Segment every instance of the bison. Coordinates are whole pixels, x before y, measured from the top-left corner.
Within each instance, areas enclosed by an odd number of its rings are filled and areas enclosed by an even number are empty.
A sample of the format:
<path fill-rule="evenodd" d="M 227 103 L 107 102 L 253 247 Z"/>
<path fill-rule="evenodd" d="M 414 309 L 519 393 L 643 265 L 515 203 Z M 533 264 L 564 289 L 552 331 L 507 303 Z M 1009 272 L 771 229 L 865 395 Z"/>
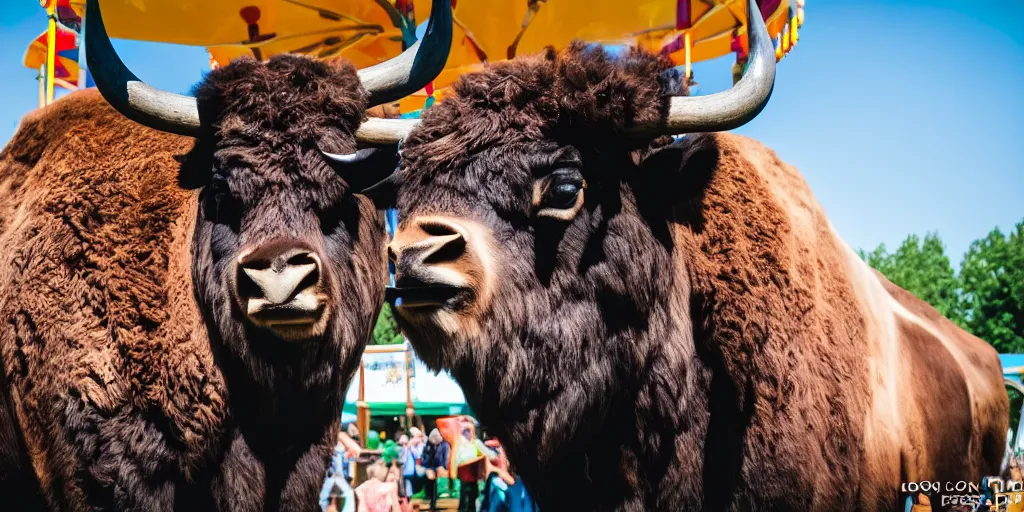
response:
<path fill-rule="evenodd" d="M 838 235 L 798 171 L 755 140 L 718 132 L 744 124 L 764 107 L 774 83 L 774 54 L 754 1 L 749 3 L 751 56 L 747 73 L 731 90 L 703 97 L 665 96 L 655 79 L 669 67 L 663 59 L 635 50 L 617 58 L 581 43 L 491 66 L 457 80 L 452 95 L 428 110 L 404 142 L 399 170 L 377 189 L 393 194 L 401 217 L 389 251 L 397 278 L 387 297 L 397 306 L 397 321 L 429 368 L 450 370 L 478 417 L 503 441 L 514 467 L 544 510 L 896 510 L 902 481 L 973 481 L 998 472 L 1008 424 L 1008 401 L 996 352 L 869 268 Z M 665 134 L 693 133 L 675 142 Z"/>
<path fill-rule="evenodd" d="M 396 143 L 405 124 L 364 117 L 368 107 L 397 99 L 425 85 L 444 67 L 451 41 L 450 1 L 436 0 L 425 38 L 396 58 L 358 72 L 349 64 L 330 65 L 298 56 L 279 56 L 266 63 L 243 59 L 209 74 L 191 97 L 160 91 L 138 80 L 119 60 L 107 36 L 97 1 L 88 0 L 88 60 L 99 90 L 75 93 L 27 117 L 0 156 L 0 361 L 0 508 L 16 510 L 222 510 L 227 511 L 318 510 L 317 497 L 339 427 L 344 394 L 383 302 L 387 273 L 383 216 L 362 190 L 393 171 L 398 158 L 395 149 L 356 148 L 363 143 Z"/>

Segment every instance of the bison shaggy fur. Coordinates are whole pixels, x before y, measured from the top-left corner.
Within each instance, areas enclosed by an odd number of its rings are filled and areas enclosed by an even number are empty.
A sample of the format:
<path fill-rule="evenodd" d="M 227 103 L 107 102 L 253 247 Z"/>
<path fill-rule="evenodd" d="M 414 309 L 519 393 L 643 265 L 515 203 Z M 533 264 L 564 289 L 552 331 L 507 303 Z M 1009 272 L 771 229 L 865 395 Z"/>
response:
<path fill-rule="evenodd" d="M 367 198 L 356 194 L 323 160 L 318 149 L 350 153 L 368 101 L 353 67 L 288 56 L 263 64 L 246 59 L 212 72 L 196 91 L 206 131 L 196 140 L 154 131 L 121 117 L 95 90 L 77 92 L 27 116 L 0 156 L 0 353 L 3 373 L 0 414 L 0 499 L 18 510 L 318 510 L 317 496 L 338 431 L 343 397 L 382 303 L 386 271 L 382 216 Z M 301 342 L 284 340 L 243 320 L 227 289 L 229 265 L 240 249 L 276 236 L 299 237 L 321 255 L 330 318 L 320 335 Z"/>
<path fill-rule="evenodd" d="M 459 79 L 452 95 L 427 111 L 404 145 L 402 167 L 394 180 L 401 222 L 392 247 L 397 257 L 397 285 L 433 267 L 462 287 L 438 306 L 397 307 L 397 318 L 424 361 L 432 368 L 451 370 L 482 422 L 502 440 L 512 463 L 544 510 L 896 510 L 902 480 L 976 481 L 998 471 L 1007 427 L 1008 403 L 996 352 L 872 270 L 840 239 L 799 172 L 757 141 L 731 134 L 696 134 L 677 142 L 628 137 L 631 128 L 661 120 L 667 103 L 656 78 L 669 64 L 636 50 L 617 59 L 577 42 L 565 49 L 499 63 Z M 553 175 L 582 176 L 578 212 L 554 206 L 555 214 L 539 215 Z M 406 257 L 440 233 L 451 242 L 418 263 Z"/>

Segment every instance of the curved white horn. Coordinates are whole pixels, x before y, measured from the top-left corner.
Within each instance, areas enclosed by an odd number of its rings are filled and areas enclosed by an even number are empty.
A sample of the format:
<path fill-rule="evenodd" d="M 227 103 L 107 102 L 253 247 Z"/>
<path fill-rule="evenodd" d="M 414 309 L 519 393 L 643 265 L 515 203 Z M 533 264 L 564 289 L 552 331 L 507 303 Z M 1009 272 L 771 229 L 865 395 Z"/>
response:
<path fill-rule="evenodd" d="M 194 97 L 176 94 L 154 88 L 142 81 L 127 68 L 114 49 L 105 28 L 98 0 L 87 0 L 86 15 L 86 56 L 88 65 L 99 91 L 108 102 L 123 115 L 141 124 L 160 130 L 186 136 L 197 136 L 200 129 L 198 105 Z"/>
<path fill-rule="evenodd" d="M 433 0 L 430 18 L 423 38 L 415 43 L 401 54 L 387 61 L 358 71 L 361 81 L 369 96 L 370 107 L 395 101 L 411 94 L 422 88 L 435 78 L 444 68 L 450 51 L 452 38 L 452 15 L 451 0 Z"/>
<path fill-rule="evenodd" d="M 670 98 L 667 116 L 658 124 L 637 126 L 632 130 L 635 134 L 645 136 L 672 135 L 686 133 L 724 131 L 744 125 L 758 115 L 766 105 L 772 93 L 775 77 L 775 52 L 762 16 L 755 0 L 747 0 L 747 30 L 750 52 L 747 71 L 743 77 L 729 90 L 709 95 L 688 97 L 680 96 Z"/>

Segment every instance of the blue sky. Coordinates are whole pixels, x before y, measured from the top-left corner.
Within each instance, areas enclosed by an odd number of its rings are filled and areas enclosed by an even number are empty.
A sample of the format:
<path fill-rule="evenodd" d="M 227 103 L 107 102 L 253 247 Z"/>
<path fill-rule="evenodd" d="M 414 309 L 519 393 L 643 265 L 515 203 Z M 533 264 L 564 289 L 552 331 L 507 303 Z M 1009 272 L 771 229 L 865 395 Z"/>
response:
<path fill-rule="evenodd" d="M 910 233 L 939 232 L 956 266 L 970 242 L 997 226 L 1005 230 L 1024 218 L 1024 127 L 1024 2 L 1019 0 L 981 1 L 951 0 L 872 0 L 861 1 L 807 0 L 807 18 L 798 46 L 780 63 L 774 95 L 764 112 L 752 122 L 736 131 L 762 141 L 802 171 L 839 233 L 854 247 L 871 248 L 882 242 L 892 249 Z M 37 105 L 36 71 L 23 68 L 20 62 L 28 42 L 45 29 L 45 15 L 35 0 L 7 0 L 0 9 L 0 141 L 7 142 L 22 115 Z M 123 59 L 138 76 L 154 85 L 177 92 L 187 92 L 209 67 L 205 49 L 149 43 L 114 41 Z M 729 87 L 731 57 L 695 65 L 695 76 L 705 94 Z"/>

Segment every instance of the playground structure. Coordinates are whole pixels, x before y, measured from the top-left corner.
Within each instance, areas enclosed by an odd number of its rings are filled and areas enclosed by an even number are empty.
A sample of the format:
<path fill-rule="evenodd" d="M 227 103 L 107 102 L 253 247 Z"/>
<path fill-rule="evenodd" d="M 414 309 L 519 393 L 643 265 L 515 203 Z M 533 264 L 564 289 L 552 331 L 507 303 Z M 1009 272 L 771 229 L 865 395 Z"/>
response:
<path fill-rule="evenodd" d="M 382 417 L 399 417 L 399 427 L 406 429 L 412 426 L 422 426 L 422 416 L 441 417 L 468 414 L 469 410 L 462 392 L 457 383 L 445 373 L 431 372 L 415 355 L 408 343 L 391 345 L 371 345 L 366 348 L 356 375 L 346 394 L 344 411 L 348 414 L 355 412 L 355 419 L 361 438 L 365 441 L 369 432 L 371 416 Z"/>
<path fill-rule="evenodd" d="M 692 80 L 692 64 L 734 53 L 737 58 L 732 70 L 734 81 L 742 75 L 747 57 L 745 0 L 639 0 L 631 3 L 614 0 L 453 0 L 455 32 L 446 68 L 431 85 L 398 102 L 400 111 L 411 116 L 445 95 L 450 84 L 461 75 L 485 64 L 539 51 L 549 45 L 559 48 L 576 38 L 614 48 L 636 46 L 665 55 Z M 360 69 L 390 59 L 415 42 L 430 15 L 429 2 L 408 0 L 222 0 L 215 2 L 180 2 L 173 0 L 134 0 L 130 2 L 105 0 L 103 6 L 109 34 L 112 38 L 200 46 L 207 48 L 212 69 L 245 55 L 264 60 L 281 53 L 305 54 L 322 60 L 343 57 Z M 32 41 L 23 64 L 40 71 L 41 105 L 53 102 L 53 86 L 71 89 L 90 86 L 82 46 L 85 0 L 39 0 L 48 17 L 47 37 Z M 776 59 L 781 59 L 795 46 L 804 18 L 804 0 L 760 0 L 760 10 L 776 46 Z"/>

